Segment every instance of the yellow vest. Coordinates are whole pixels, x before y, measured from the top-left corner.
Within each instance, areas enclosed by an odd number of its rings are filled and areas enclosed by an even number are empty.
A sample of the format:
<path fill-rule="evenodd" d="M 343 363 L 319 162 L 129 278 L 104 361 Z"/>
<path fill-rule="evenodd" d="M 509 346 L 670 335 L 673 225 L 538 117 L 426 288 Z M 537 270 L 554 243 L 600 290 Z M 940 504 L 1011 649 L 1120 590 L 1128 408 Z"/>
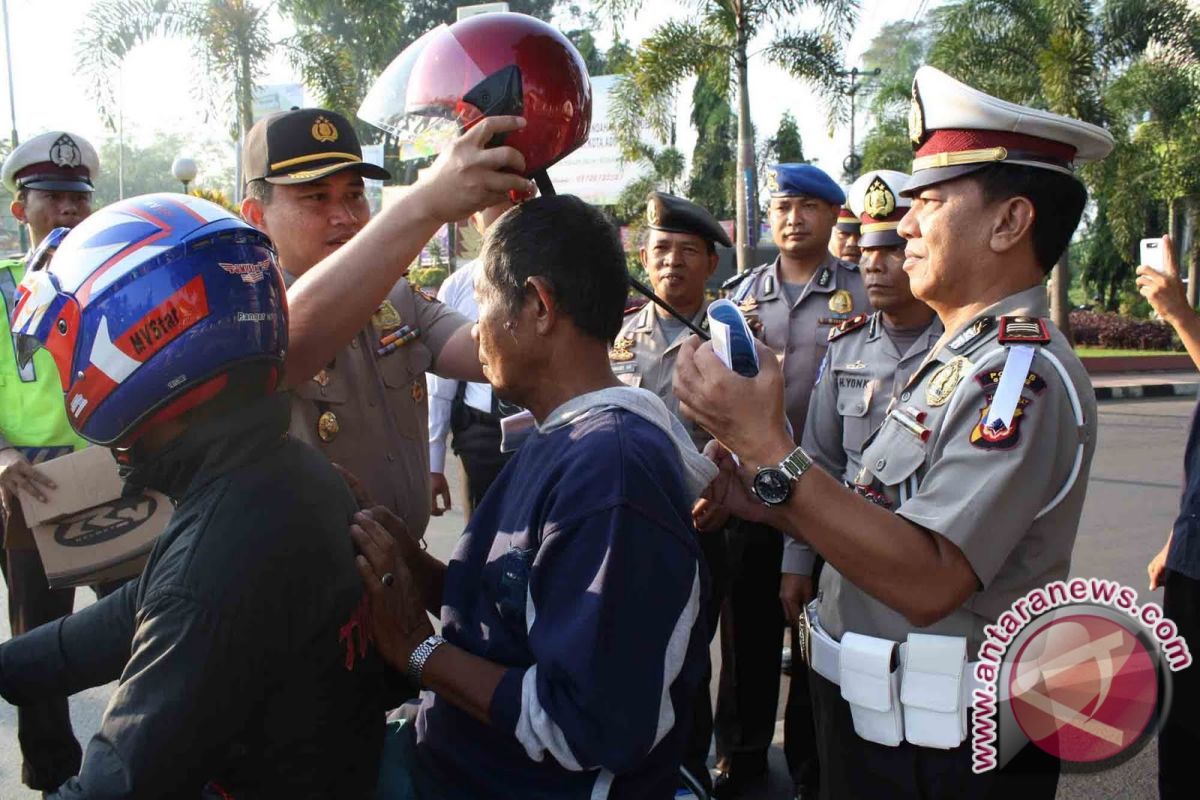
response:
<path fill-rule="evenodd" d="M 29 365 L 23 370 L 18 365 L 10 325 L 15 300 L 10 292 L 23 278 L 25 267 L 23 259 L 0 260 L 0 307 L 4 312 L 4 318 L 0 325 L 0 436 L 4 441 L 0 446 L 16 446 L 31 462 L 38 463 L 87 446 L 88 442 L 73 431 L 68 422 L 61 383 L 56 363 L 50 353 L 43 349 L 38 350 Z"/>

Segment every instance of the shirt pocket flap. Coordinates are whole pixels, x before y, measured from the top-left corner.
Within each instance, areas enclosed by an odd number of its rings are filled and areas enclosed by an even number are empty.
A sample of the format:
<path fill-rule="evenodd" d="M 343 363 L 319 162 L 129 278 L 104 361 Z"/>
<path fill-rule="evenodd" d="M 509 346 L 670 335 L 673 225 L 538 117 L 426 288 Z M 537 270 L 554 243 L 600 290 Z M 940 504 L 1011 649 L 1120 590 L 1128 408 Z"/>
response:
<path fill-rule="evenodd" d="M 926 459 L 925 443 L 893 418 L 889 416 L 884 421 L 874 439 L 863 453 L 862 464 L 870 472 L 885 486 L 899 485 L 916 472 Z"/>
<path fill-rule="evenodd" d="M 893 699 L 891 687 L 892 665 L 895 643 L 885 639 L 846 632 L 841 641 L 840 676 L 841 695 L 848 703 L 884 713 L 892 708 Z"/>
<path fill-rule="evenodd" d="M 966 641 L 964 637 L 926 635 L 913 633 L 909 636 L 904 656 L 904 672 L 901 690 L 901 702 L 905 705 L 937 712 L 953 712 L 958 710 L 961 694 L 961 685 L 966 664 Z"/>
<path fill-rule="evenodd" d="M 840 416 L 850 418 L 860 418 L 866 416 L 870 408 L 870 404 L 874 382 L 868 382 L 864 388 L 843 389 L 840 382 L 837 398 L 837 411 Z M 839 379 L 843 376 L 839 375 Z"/>
<path fill-rule="evenodd" d="M 381 377 L 386 387 L 393 389 L 404 388 L 418 379 L 424 380 L 424 374 L 432 365 L 431 351 L 419 340 L 408 343 L 396 350 L 377 357 L 376 361 Z"/>

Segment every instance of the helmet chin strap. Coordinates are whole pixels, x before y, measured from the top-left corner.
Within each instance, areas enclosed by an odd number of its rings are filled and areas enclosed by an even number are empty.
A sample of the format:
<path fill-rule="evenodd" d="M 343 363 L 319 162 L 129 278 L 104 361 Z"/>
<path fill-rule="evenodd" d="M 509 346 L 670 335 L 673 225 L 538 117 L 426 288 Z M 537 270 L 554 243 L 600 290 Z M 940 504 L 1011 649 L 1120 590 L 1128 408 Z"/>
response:
<path fill-rule="evenodd" d="M 628 275 L 628 282 L 634 289 L 705 340 L 710 340 L 710 335 L 704 331 L 691 320 L 683 315 L 667 302 L 656 295 L 654 291 L 631 275 Z M 546 170 L 540 170 L 531 176 L 542 196 L 553 196 L 557 193 Z"/>

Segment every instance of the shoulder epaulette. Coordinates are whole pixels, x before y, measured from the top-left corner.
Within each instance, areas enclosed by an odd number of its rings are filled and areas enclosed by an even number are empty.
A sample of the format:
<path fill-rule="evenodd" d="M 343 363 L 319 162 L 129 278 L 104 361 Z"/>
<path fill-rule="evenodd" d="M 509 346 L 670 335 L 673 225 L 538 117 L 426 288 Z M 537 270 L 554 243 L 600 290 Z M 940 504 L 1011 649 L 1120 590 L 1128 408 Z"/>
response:
<path fill-rule="evenodd" d="M 844 320 L 830 330 L 828 337 L 828 341 L 833 341 L 851 332 L 862 328 L 866 326 L 870 319 L 870 315 L 864 313 Z"/>
<path fill-rule="evenodd" d="M 999 318 L 999 324 L 998 343 L 1003 344 L 1048 344 L 1051 339 L 1049 330 L 1044 319 L 1033 317 L 1016 316 L 1010 317 Z"/>
<path fill-rule="evenodd" d="M 756 270 L 747 270 L 735 274 L 721 283 L 720 288 L 722 290 L 730 290 L 738 286 L 743 281 L 751 275 Z"/>

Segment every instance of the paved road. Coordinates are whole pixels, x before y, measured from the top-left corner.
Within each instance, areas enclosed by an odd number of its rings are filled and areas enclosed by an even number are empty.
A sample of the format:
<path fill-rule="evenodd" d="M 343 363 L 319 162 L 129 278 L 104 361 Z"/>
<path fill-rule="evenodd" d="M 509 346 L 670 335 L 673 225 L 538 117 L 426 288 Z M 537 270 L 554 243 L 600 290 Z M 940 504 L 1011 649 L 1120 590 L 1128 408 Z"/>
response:
<path fill-rule="evenodd" d="M 1145 565 L 1163 543 L 1177 507 L 1181 476 L 1181 457 L 1192 409 L 1191 400 L 1144 400 L 1101 404 L 1099 449 L 1093 467 L 1085 511 L 1072 565 L 1072 575 L 1108 577 L 1138 588 L 1146 601 Z M 1070 800 L 1105 797 L 1154 798 L 1155 755 L 1152 746 L 1117 769 L 1094 775 L 1068 775 L 1060 785 L 1059 798 Z M 0 799 L 24 800 L 38 797 L 20 785 L 15 710 L 0 701 Z M 96 730 L 112 685 L 82 693 L 70 701 L 77 734 L 84 740 Z M 434 520 L 427 538 L 431 551 L 442 558 L 450 552 L 463 525 L 462 513 L 457 509 Z M 773 754 L 771 783 L 755 797 L 763 800 L 787 798 L 787 782 L 778 747 Z M 80 590 L 76 603 L 80 606 L 93 601 L 91 591 Z M 0 621 L 0 636 L 8 637 L 7 617 Z"/>

